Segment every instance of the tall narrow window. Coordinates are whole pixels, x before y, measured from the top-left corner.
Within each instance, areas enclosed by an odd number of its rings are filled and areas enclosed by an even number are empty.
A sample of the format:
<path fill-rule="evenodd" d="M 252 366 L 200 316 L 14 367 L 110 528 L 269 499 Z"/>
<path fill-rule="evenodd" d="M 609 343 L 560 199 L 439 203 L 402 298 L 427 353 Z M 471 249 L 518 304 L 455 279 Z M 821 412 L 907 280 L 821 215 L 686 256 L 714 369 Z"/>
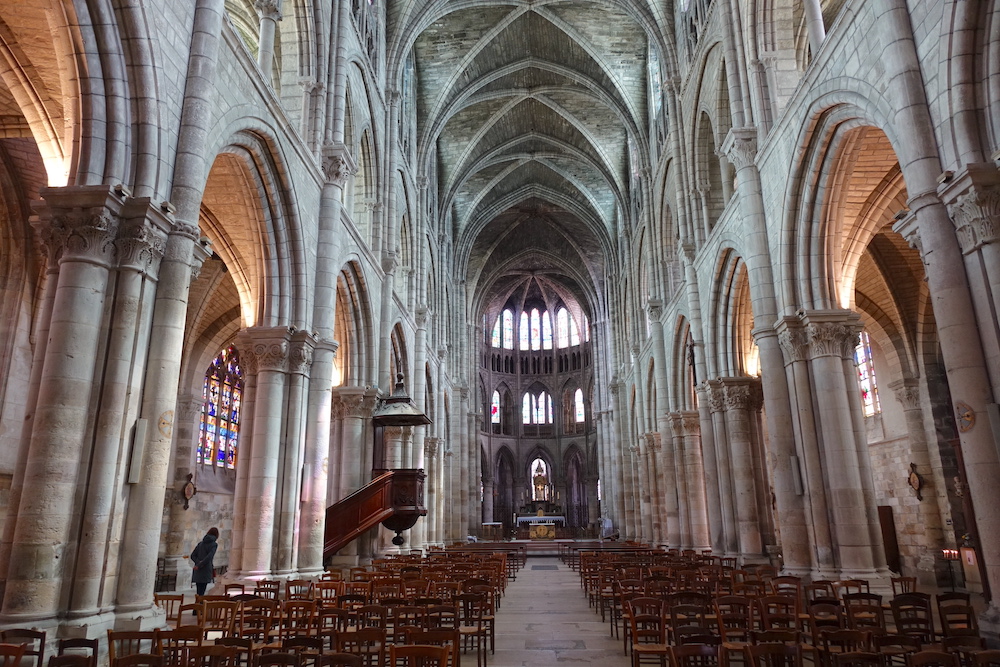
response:
<path fill-rule="evenodd" d="M 491 345 L 493 348 L 497 348 L 501 347 L 501 317 L 498 317 L 493 328 L 492 332 Z"/>
<path fill-rule="evenodd" d="M 525 393 L 522 402 L 522 424 L 531 424 L 533 412 L 532 409 L 532 400 L 534 397 L 529 393 Z"/>
<path fill-rule="evenodd" d="M 547 310 L 542 313 L 542 326 L 541 331 L 542 349 L 547 350 L 551 350 L 553 345 L 551 320 L 549 312 Z"/>
<path fill-rule="evenodd" d="M 491 424 L 500 424 L 501 420 L 500 401 L 500 396 L 499 391 L 494 391 L 493 394 L 491 404 Z"/>
<path fill-rule="evenodd" d="M 584 315 L 582 315 L 583 323 L 583 340 L 590 342 L 590 331 L 588 318 Z"/>
<path fill-rule="evenodd" d="M 585 410 L 582 389 L 577 388 L 574 396 L 575 412 L 575 420 L 577 423 L 581 423 L 585 421 Z"/>
<path fill-rule="evenodd" d="M 526 312 L 522 312 L 520 316 L 519 333 L 519 350 L 528 350 L 530 347 L 530 331 L 528 314 Z"/>
<path fill-rule="evenodd" d="M 506 349 L 514 349 L 514 319 L 513 312 L 509 309 L 505 309 L 502 314 L 503 323 L 502 328 L 502 347 Z"/>
<path fill-rule="evenodd" d="M 855 351 L 855 357 L 858 375 L 858 380 L 861 394 L 863 411 L 866 417 L 875 415 L 881 411 L 877 391 L 877 383 L 871 356 L 870 340 L 867 332 L 863 331 L 860 336 L 860 342 Z"/>
<path fill-rule="evenodd" d="M 235 468 L 237 459 L 243 379 L 238 353 L 235 347 L 231 346 L 220 353 L 210 366 L 206 373 L 203 388 L 203 401 L 197 457 L 198 462 L 205 465 L 214 465 L 231 469 Z"/>
<path fill-rule="evenodd" d="M 531 310 L 530 320 L 531 324 L 530 344 L 531 350 L 539 350 L 541 347 L 540 314 L 537 308 Z"/>
<path fill-rule="evenodd" d="M 561 308 L 557 311 L 556 318 L 556 324 L 557 348 L 565 348 L 569 346 L 569 317 L 568 312 L 565 308 Z"/>
<path fill-rule="evenodd" d="M 574 318 L 570 316 L 569 320 L 570 328 L 570 345 L 575 346 L 580 344 L 580 337 L 578 329 Z"/>

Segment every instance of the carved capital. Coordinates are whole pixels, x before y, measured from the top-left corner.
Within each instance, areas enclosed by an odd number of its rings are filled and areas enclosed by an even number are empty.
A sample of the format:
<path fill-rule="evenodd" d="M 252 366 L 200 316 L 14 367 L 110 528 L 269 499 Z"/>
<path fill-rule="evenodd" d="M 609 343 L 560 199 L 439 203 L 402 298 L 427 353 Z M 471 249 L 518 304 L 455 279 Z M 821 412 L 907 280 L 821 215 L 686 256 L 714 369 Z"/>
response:
<path fill-rule="evenodd" d="M 738 379 L 722 379 L 724 389 L 725 403 L 728 410 L 754 411 L 760 408 L 762 403 L 762 394 L 760 385 L 758 381 Z"/>
<path fill-rule="evenodd" d="M 418 305 L 415 310 L 414 316 L 416 327 L 419 329 L 426 328 L 429 317 L 429 308 L 425 305 Z"/>
<path fill-rule="evenodd" d="M 778 341 L 783 351 L 787 363 L 802 361 L 808 358 L 809 341 L 797 318 L 784 318 L 778 325 Z"/>
<path fill-rule="evenodd" d="M 130 200 L 126 205 L 123 212 L 123 219 L 116 242 L 119 266 L 155 276 L 166 249 L 168 237 L 172 224 L 166 214 L 156 207 L 151 205 L 148 199 Z"/>
<path fill-rule="evenodd" d="M 896 398 L 902 406 L 904 410 L 911 410 L 920 408 L 920 393 L 918 380 L 915 378 L 903 378 L 889 384 L 889 388 L 893 391 Z"/>
<path fill-rule="evenodd" d="M 237 338 L 242 360 L 252 356 L 256 362 L 257 372 L 268 371 L 287 372 L 290 346 L 288 329 L 283 327 L 252 327 L 242 330 Z"/>
<path fill-rule="evenodd" d="M 304 331 L 300 331 L 293 334 L 289 352 L 289 370 L 293 373 L 308 376 L 312 364 L 314 351 L 317 346 L 317 336 Z"/>
<path fill-rule="evenodd" d="M 700 435 L 700 430 L 701 426 L 699 413 L 696 411 L 684 411 L 680 413 L 685 436 Z"/>
<path fill-rule="evenodd" d="M 656 322 L 660 320 L 663 310 L 663 302 L 659 299 L 650 299 L 647 303 L 647 311 L 649 318 L 652 322 Z"/>
<path fill-rule="evenodd" d="M 1000 186 L 994 185 L 987 187 L 973 187 L 947 207 L 954 222 L 963 253 L 967 254 L 987 244 L 996 242 L 1000 231 Z"/>
<path fill-rule="evenodd" d="M 732 128 L 723 143 L 721 150 L 737 170 L 750 166 L 755 163 L 757 151 L 757 131 L 753 128 Z"/>
<path fill-rule="evenodd" d="M 346 145 L 338 142 L 325 144 L 322 149 L 322 168 L 326 181 L 331 184 L 343 186 L 349 177 L 357 173 L 357 166 Z"/>
<path fill-rule="evenodd" d="M 424 453 L 425 459 L 429 461 L 434 459 L 437 456 L 439 444 L 439 439 L 435 437 L 424 437 Z"/>
<path fill-rule="evenodd" d="M 422 190 L 426 190 L 429 185 L 429 180 L 427 176 L 418 176 L 415 180 L 418 189 Z"/>
<path fill-rule="evenodd" d="M 660 450 L 661 446 L 661 438 L 660 433 L 656 431 L 645 434 L 646 442 L 647 452 L 654 454 Z"/>
<path fill-rule="evenodd" d="M 399 264 L 398 254 L 394 251 L 386 251 L 383 255 L 381 262 L 382 269 L 385 274 L 389 274 L 394 273 Z"/>
<path fill-rule="evenodd" d="M 41 240 L 47 249 L 50 260 L 59 262 L 78 261 L 87 262 L 108 267 L 114 261 L 116 253 L 115 241 L 118 234 L 121 211 L 126 194 L 105 186 L 87 187 L 45 188 L 40 192 L 45 202 L 38 202 L 35 206 L 39 216 L 34 224 Z"/>
<path fill-rule="evenodd" d="M 278 21 L 282 20 L 281 0 L 255 0 L 254 6 L 258 13 L 260 18 Z"/>
<path fill-rule="evenodd" d="M 716 381 L 707 383 L 707 396 L 711 412 L 722 412 L 725 408 L 725 388 L 719 383 Z"/>

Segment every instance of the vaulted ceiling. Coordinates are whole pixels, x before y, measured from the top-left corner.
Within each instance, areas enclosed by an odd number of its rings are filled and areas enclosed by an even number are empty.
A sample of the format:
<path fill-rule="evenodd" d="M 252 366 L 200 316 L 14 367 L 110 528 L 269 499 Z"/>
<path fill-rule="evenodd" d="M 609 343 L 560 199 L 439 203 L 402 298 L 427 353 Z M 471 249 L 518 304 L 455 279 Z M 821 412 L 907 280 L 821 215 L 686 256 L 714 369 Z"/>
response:
<path fill-rule="evenodd" d="M 481 311 L 498 309 L 510 292 L 511 281 L 526 273 L 546 276 L 592 308 L 613 255 L 624 211 L 628 211 L 631 172 L 645 166 L 644 153 L 629 154 L 629 138 L 639 147 L 646 146 L 649 44 L 641 10 L 612 2 L 544 1 L 490 3 L 448 2 L 431 5 L 415 1 L 390 4 L 390 30 L 405 25 L 420 27 L 412 47 L 417 76 L 418 157 L 422 165 L 436 168 L 440 207 L 455 240 L 456 267 L 475 292 Z"/>

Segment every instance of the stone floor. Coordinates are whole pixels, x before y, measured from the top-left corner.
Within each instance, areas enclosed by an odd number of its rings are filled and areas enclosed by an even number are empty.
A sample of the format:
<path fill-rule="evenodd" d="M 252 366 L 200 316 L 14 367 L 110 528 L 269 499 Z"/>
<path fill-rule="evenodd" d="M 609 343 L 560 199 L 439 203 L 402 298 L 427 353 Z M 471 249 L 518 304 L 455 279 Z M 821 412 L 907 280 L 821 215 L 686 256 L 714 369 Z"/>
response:
<path fill-rule="evenodd" d="M 624 655 L 622 640 L 610 637 L 610 624 L 602 623 L 599 615 L 589 606 L 581 588 L 578 574 L 554 557 L 529 557 L 526 565 L 517 574 L 516 581 L 509 582 L 496 617 L 496 654 L 488 656 L 488 667 L 544 667 L 569 664 L 608 667 L 624 667 L 632 665 L 630 658 Z M 475 663 L 474 654 L 463 655 L 462 666 L 467 667 Z"/>

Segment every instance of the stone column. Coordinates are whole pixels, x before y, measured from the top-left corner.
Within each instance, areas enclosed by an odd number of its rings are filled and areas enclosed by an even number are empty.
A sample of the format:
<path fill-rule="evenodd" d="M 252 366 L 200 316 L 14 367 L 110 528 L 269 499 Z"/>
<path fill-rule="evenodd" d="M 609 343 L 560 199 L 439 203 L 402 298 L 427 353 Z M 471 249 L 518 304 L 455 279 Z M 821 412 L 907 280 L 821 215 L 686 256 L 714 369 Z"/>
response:
<path fill-rule="evenodd" d="M 135 440 L 146 432 L 136 422 L 140 392 L 139 377 L 133 366 L 143 366 L 145 343 L 148 339 L 156 277 L 171 223 L 165 214 L 145 199 L 132 199 L 123 206 L 120 233 L 115 243 L 118 257 L 118 274 L 108 341 L 108 354 L 103 376 L 101 408 L 98 413 L 88 475 L 87 496 L 83 510 L 79 552 L 77 556 L 68 615 L 80 618 L 96 614 L 113 604 L 114 576 L 108 577 L 107 564 L 108 535 L 117 531 L 112 527 L 116 495 L 113 491 L 120 483 L 119 475 L 125 473 L 122 458 L 122 451 L 133 453 L 129 465 L 140 466 L 145 443 Z"/>
<path fill-rule="evenodd" d="M 720 555 L 725 553 L 725 533 L 721 499 L 719 466 L 716 454 L 714 424 L 712 409 L 712 390 L 707 382 L 699 385 L 697 389 L 698 399 L 698 409 L 700 425 L 702 458 L 705 470 L 706 501 L 710 546 L 714 553 Z"/>
<path fill-rule="evenodd" d="M 756 165 L 757 132 L 754 128 L 734 128 L 729 133 L 722 147 L 736 169 L 739 203 L 746 230 L 747 264 L 754 323 L 752 334 L 759 350 L 768 439 L 768 452 L 779 525 L 783 535 L 790 538 L 806 534 L 805 508 L 802 497 L 796 493 L 793 463 L 796 451 L 789 389 L 784 371 L 784 360 L 774 327 L 778 317 L 778 308 L 774 290 L 775 281 L 771 264 L 767 222 L 764 212 L 761 177 Z M 811 561 L 807 543 L 803 540 L 788 539 L 782 542 L 782 555 L 786 572 L 808 572 Z"/>
<path fill-rule="evenodd" d="M 653 506 L 651 457 L 646 439 L 646 433 L 638 436 L 637 443 L 630 448 L 634 454 L 634 463 L 636 475 L 636 490 L 639 496 L 637 525 L 641 539 L 647 542 L 655 542 L 654 510 Z"/>
<path fill-rule="evenodd" d="M 271 72 L 273 63 L 276 25 L 282 18 L 281 5 L 283 0 L 255 0 L 254 5 L 260 17 L 259 28 L 258 55 L 257 61 L 266 82 L 270 84 L 272 80 Z"/>
<path fill-rule="evenodd" d="M 76 539 L 71 533 L 80 520 L 77 504 L 77 477 L 82 461 L 100 343 L 105 296 L 123 199 L 106 186 L 50 188 L 41 191 L 45 202 L 37 227 L 49 253 L 49 261 L 59 264 L 47 346 L 37 403 L 26 408 L 34 417 L 18 515 L 7 520 L 16 522 L 7 570 L 2 623 L 13 627 L 56 616 L 60 608 L 65 575 L 64 564 L 71 561 Z"/>
<path fill-rule="evenodd" d="M 717 466 L 719 499 L 722 522 L 722 541 L 726 555 L 735 556 L 739 555 L 739 546 L 735 502 L 733 491 L 732 472 L 733 463 L 731 459 L 728 432 L 726 426 L 725 390 L 718 380 L 706 382 L 709 388 L 709 403 L 712 417 L 715 455 Z"/>
<path fill-rule="evenodd" d="M 950 516 L 950 510 L 940 464 L 938 456 L 932 457 L 928 448 L 927 430 L 924 424 L 924 412 L 921 405 L 919 379 L 906 377 L 889 384 L 888 388 L 892 390 L 903 410 L 910 447 L 911 462 L 915 464 L 924 481 L 918 508 L 923 536 L 924 555 L 917 564 L 918 569 L 928 573 L 924 578 L 929 584 L 936 585 L 935 557 L 944 546 L 954 546 L 954 541 L 946 540 L 943 528 Z"/>
<path fill-rule="evenodd" d="M 317 342 L 317 337 L 305 331 L 296 331 L 290 335 L 289 358 L 289 372 L 287 378 L 287 400 L 285 412 L 285 424 L 281 447 L 282 461 L 279 467 L 278 494 L 279 506 L 276 514 L 277 554 L 275 566 L 279 575 L 296 573 L 298 566 L 298 540 L 304 487 L 312 471 L 311 462 L 307 463 L 305 457 L 305 418 L 308 407 L 308 385 L 314 350 Z M 322 572 L 322 561 L 318 566 Z"/>
<path fill-rule="evenodd" d="M 661 445 L 656 457 L 657 465 L 657 496 L 660 506 L 658 513 L 662 518 L 661 530 L 657 537 L 658 542 L 664 542 L 673 546 L 681 542 L 681 526 L 678 494 L 675 482 L 677 478 L 677 453 L 672 436 L 668 415 L 669 395 L 669 384 L 667 379 L 668 357 L 665 346 L 662 319 L 662 301 L 651 298 L 646 306 L 651 327 L 652 351 L 654 362 L 654 380 L 656 388 L 656 412 L 655 417 L 659 435 L 658 441 Z"/>
<path fill-rule="evenodd" d="M 859 458 L 859 444 L 856 439 L 850 394 L 858 392 L 855 377 L 847 372 L 846 360 L 850 360 L 853 369 L 853 355 L 861 328 L 860 318 L 856 313 L 841 310 L 805 311 L 801 317 L 809 343 L 811 374 L 816 396 L 823 398 L 817 402 L 818 430 L 821 439 L 826 483 L 830 491 L 832 525 L 836 536 L 840 570 L 844 578 L 863 578 L 872 579 L 885 573 L 884 557 L 879 531 L 876 542 L 865 497 L 865 487 L 871 485 L 871 480 L 864 480 L 862 474 L 863 466 Z"/>
<path fill-rule="evenodd" d="M 143 397 L 140 415 L 149 425 L 139 480 L 131 488 L 124 528 L 124 537 L 119 557 L 120 566 L 116 601 L 119 614 L 148 610 L 155 617 L 156 612 L 151 610 L 156 564 L 162 531 L 164 492 L 167 482 L 185 331 L 188 295 L 191 281 L 210 254 L 208 245 L 198 242 L 198 228 L 178 220 L 173 225 L 160 266 L 143 386 Z"/>
<path fill-rule="evenodd" d="M 423 522 L 425 524 L 423 544 L 428 545 L 440 542 L 438 535 L 438 526 L 440 522 L 440 513 L 438 507 L 439 486 L 438 471 L 438 438 L 425 436 L 423 440 L 423 453 L 426 476 L 426 483 L 425 490 L 428 513 Z"/>
<path fill-rule="evenodd" d="M 813 58 L 815 58 L 826 36 L 821 4 L 820 0 L 803 0 L 803 4 L 807 27 L 808 36 Z"/>
<path fill-rule="evenodd" d="M 289 330 L 284 327 L 252 327 L 239 332 L 238 343 L 246 355 L 253 355 L 256 359 L 256 395 L 251 427 L 253 432 L 253 448 L 250 461 L 243 461 L 247 466 L 246 524 L 244 530 L 242 554 L 242 577 L 266 577 L 271 575 L 276 565 L 272 560 L 272 550 L 278 513 L 278 464 L 281 452 L 282 423 L 285 415 L 285 398 L 289 351 Z"/>
<path fill-rule="evenodd" d="M 665 483 L 665 476 L 660 463 L 664 449 L 661 445 L 660 432 L 646 433 L 646 442 L 649 473 L 651 504 L 650 508 L 653 514 L 653 535 L 652 539 L 654 543 L 659 544 L 666 542 L 664 514 L 664 496 L 663 487 Z"/>
<path fill-rule="evenodd" d="M 739 550 L 744 562 L 761 561 L 764 554 L 763 542 L 760 529 L 760 509 L 757 505 L 758 491 L 755 486 L 754 471 L 758 464 L 753 459 L 753 451 L 750 412 L 759 409 L 759 383 L 751 378 L 720 378 L 720 382 L 724 391 L 726 431 L 729 448 L 729 467 L 732 471 L 732 486 Z"/>
<path fill-rule="evenodd" d="M 696 549 L 706 549 L 711 548 L 706 500 L 705 481 L 706 477 L 702 456 L 702 445 L 700 435 L 700 414 L 695 411 L 683 411 L 678 414 L 684 439 L 683 448 L 683 476 L 686 480 L 685 489 L 685 498 L 687 499 L 689 536 L 684 545 Z"/>
<path fill-rule="evenodd" d="M 443 475 L 444 479 L 442 503 L 443 542 L 447 544 L 458 540 L 457 533 L 456 518 L 457 512 L 454 507 L 454 467 L 456 463 L 455 453 L 448 447 L 444 453 Z"/>
<path fill-rule="evenodd" d="M 183 488 L 187 481 L 187 475 L 194 472 L 197 445 L 200 434 L 201 415 L 204 405 L 204 399 L 199 393 L 178 397 L 176 409 L 175 445 L 169 468 L 173 473 L 172 483 L 168 483 L 166 491 L 166 503 L 169 514 L 168 525 L 165 541 L 165 565 L 167 574 L 177 575 L 180 583 L 190 574 L 191 568 L 186 558 L 191 548 L 186 539 L 189 513 L 184 509 Z M 237 570 L 230 557 L 230 569 Z M 245 449 L 241 440 L 240 445 L 241 454 Z M 229 547 L 231 555 L 234 544 Z"/>
<path fill-rule="evenodd" d="M 786 529 L 779 521 L 778 531 L 783 549 L 793 543 L 803 543 L 812 554 L 811 567 L 793 569 L 786 566 L 785 571 L 795 576 L 810 574 L 816 579 L 833 579 L 837 578 L 834 544 L 822 459 L 814 411 L 813 391 L 810 378 L 808 356 L 808 340 L 798 317 L 787 317 L 780 320 L 776 327 L 785 358 L 785 371 L 788 385 L 792 390 L 794 413 L 793 427 L 798 445 L 796 460 L 791 464 L 798 471 L 799 481 L 796 493 L 807 500 L 808 515 L 804 530 L 800 532 Z"/>
<path fill-rule="evenodd" d="M 683 500 L 679 504 L 678 527 L 677 541 L 667 540 L 669 547 L 684 548 L 690 545 L 690 513 L 689 498 L 687 490 L 690 482 L 684 468 L 684 438 L 682 422 L 679 413 L 669 413 L 668 422 L 670 426 L 672 448 L 675 453 L 676 468 L 673 479 L 667 479 L 666 484 L 675 488 L 676 496 Z"/>
<path fill-rule="evenodd" d="M 233 514 L 233 532 L 229 567 L 233 577 L 238 578 L 243 575 L 243 550 L 244 538 L 248 521 L 247 512 L 247 500 L 249 485 L 249 465 L 238 465 L 237 470 Z M 243 414 L 240 441 L 240 460 L 246 462 L 252 460 L 254 445 L 252 423 L 252 416 L 255 412 L 257 371 L 257 356 L 248 352 L 242 352 L 239 360 L 244 374 L 244 389 L 241 404 Z"/>

